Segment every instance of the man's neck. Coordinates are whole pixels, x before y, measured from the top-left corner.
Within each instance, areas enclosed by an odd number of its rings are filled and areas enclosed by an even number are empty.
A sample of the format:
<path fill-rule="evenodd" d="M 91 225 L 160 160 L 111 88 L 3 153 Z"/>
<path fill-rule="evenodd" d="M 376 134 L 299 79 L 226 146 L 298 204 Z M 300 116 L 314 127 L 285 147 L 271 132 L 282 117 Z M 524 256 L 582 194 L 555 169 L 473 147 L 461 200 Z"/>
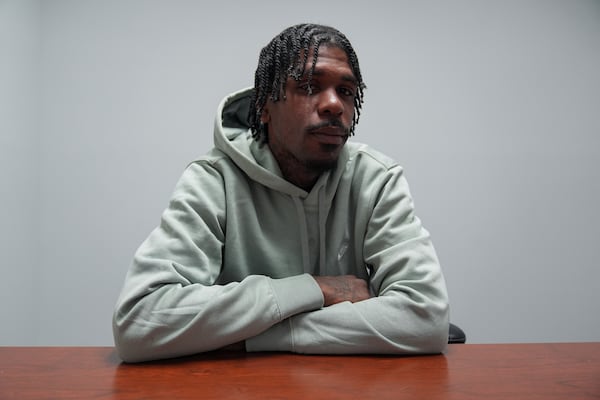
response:
<path fill-rule="evenodd" d="M 310 193 L 310 191 L 323 171 L 310 168 L 305 165 L 295 158 L 290 154 L 278 154 L 273 151 L 273 155 L 276 159 L 284 179 Z"/>
<path fill-rule="evenodd" d="M 309 192 L 315 184 L 321 175 L 321 172 L 311 171 L 307 171 L 305 168 L 297 167 L 296 168 L 292 167 L 288 164 L 284 166 L 283 164 L 278 164 L 281 171 L 285 180 Z"/>

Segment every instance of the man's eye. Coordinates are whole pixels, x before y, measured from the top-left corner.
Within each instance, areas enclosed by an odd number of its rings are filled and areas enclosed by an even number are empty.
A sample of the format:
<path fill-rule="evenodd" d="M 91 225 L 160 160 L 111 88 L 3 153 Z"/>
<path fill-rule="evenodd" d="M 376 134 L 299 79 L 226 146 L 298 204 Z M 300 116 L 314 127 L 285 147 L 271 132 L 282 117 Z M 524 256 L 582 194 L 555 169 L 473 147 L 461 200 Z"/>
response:
<path fill-rule="evenodd" d="M 342 95 L 350 97 L 354 97 L 355 93 L 354 90 L 351 89 L 346 87 L 343 87 L 339 89 L 339 91 Z"/>

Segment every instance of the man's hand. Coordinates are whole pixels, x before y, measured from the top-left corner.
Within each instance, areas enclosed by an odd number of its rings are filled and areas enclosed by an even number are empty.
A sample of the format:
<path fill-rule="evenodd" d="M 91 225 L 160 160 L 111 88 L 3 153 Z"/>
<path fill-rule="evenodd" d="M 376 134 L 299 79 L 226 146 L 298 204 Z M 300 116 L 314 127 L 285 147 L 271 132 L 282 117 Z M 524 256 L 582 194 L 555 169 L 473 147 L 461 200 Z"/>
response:
<path fill-rule="evenodd" d="M 345 301 L 356 302 L 371 298 L 367 283 L 364 279 L 360 279 L 353 275 L 344 275 L 342 276 L 313 276 L 320 287 L 324 297 L 324 306 L 328 306 L 334 304 Z"/>

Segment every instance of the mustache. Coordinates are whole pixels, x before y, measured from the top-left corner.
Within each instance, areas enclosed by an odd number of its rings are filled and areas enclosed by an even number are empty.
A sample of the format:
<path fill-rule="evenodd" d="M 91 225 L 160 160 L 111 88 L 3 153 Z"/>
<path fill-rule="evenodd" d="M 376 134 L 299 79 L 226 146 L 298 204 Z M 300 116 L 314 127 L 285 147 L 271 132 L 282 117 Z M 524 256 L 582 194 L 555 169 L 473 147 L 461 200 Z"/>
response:
<path fill-rule="evenodd" d="M 305 129 L 308 131 L 313 131 L 318 130 L 324 128 L 336 127 L 342 129 L 345 134 L 348 135 L 350 134 L 350 127 L 343 124 L 339 119 L 335 118 L 327 121 L 324 121 L 316 124 L 310 125 Z"/>

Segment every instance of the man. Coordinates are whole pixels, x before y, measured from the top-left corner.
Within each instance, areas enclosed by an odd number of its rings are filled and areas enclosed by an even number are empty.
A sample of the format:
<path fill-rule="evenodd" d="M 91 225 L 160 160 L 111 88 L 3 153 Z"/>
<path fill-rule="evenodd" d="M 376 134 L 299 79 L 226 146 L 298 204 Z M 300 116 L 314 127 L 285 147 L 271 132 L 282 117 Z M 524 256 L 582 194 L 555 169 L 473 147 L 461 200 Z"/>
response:
<path fill-rule="evenodd" d="M 181 356 L 223 348 L 239 348 L 248 351 L 288 351 L 302 353 L 382 353 L 395 354 L 438 353 L 445 349 L 448 332 L 448 305 L 445 284 L 429 235 L 413 212 L 413 205 L 401 167 L 390 159 L 364 145 L 346 141 L 357 125 L 365 88 L 355 52 L 344 34 L 330 27 L 303 23 L 284 30 L 261 51 L 253 89 L 242 90 L 224 99 L 217 110 L 214 150 L 189 165 L 181 178 L 160 224 L 136 252 L 114 315 L 113 326 L 116 346 L 123 360 L 133 362 Z"/>

